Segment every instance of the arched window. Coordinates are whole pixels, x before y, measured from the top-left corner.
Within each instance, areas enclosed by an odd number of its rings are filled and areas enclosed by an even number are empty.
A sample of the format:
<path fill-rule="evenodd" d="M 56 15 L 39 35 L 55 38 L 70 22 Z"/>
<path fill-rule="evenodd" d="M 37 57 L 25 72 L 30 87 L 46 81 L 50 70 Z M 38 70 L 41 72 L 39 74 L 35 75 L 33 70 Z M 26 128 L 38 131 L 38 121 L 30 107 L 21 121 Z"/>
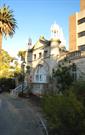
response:
<path fill-rule="evenodd" d="M 48 77 L 47 67 L 44 65 L 40 64 L 36 67 L 34 75 L 34 82 L 37 83 L 47 83 L 47 75 Z"/>

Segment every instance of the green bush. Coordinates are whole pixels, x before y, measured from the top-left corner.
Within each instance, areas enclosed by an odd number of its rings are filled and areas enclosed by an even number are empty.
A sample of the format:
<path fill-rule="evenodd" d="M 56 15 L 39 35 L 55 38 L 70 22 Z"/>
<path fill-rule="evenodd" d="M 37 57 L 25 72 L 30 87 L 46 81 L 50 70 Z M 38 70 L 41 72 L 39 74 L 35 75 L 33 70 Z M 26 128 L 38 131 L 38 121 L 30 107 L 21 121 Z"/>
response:
<path fill-rule="evenodd" d="M 44 97 L 43 100 L 43 110 L 47 119 L 49 130 L 49 134 L 54 135 L 84 135 L 85 133 L 85 109 L 82 104 L 82 103 L 77 100 L 75 95 L 71 92 L 70 93 L 68 96 L 62 95 L 58 95 L 54 96 L 49 95 Z"/>
<path fill-rule="evenodd" d="M 0 87 L 1 87 L 3 91 L 10 91 L 10 89 L 14 89 L 15 87 L 15 80 L 11 78 L 1 78 L 0 81 Z"/>
<path fill-rule="evenodd" d="M 85 108 L 85 81 L 84 80 L 80 80 L 75 82 L 71 85 L 73 86 L 70 86 L 68 90 L 65 91 L 66 95 L 68 92 L 68 95 L 70 91 L 74 93 L 78 100 L 82 102 Z"/>

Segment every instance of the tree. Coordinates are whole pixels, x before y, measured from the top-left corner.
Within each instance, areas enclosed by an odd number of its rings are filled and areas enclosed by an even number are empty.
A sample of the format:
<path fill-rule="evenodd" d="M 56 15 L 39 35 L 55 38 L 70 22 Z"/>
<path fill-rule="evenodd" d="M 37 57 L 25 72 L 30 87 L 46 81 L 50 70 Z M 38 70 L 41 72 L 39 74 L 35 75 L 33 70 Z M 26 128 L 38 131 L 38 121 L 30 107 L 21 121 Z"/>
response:
<path fill-rule="evenodd" d="M 74 77 L 72 71 L 71 73 L 73 66 L 74 65 L 64 66 L 66 65 L 60 66 L 60 64 L 57 68 L 57 69 L 54 70 L 53 68 L 53 72 L 52 75 L 49 80 L 49 84 L 47 92 L 50 91 L 52 95 L 52 92 L 55 93 L 53 92 L 57 93 L 62 92 L 63 93 L 67 88 L 68 90 L 68 88 L 72 83 L 74 81 Z"/>
<path fill-rule="evenodd" d="M 9 6 L 3 5 L 4 6 L 0 8 L 0 53 L 1 55 L 2 47 L 2 39 L 4 35 L 5 37 L 8 36 L 12 37 L 13 36 L 15 32 L 15 28 L 17 27 L 15 17 L 14 19 L 13 11 L 9 9 Z"/>
<path fill-rule="evenodd" d="M 20 50 L 18 53 L 18 56 L 22 59 L 20 60 L 25 61 L 25 59 L 26 51 L 22 50 L 24 51 Z"/>
<path fill-rule="evenodd" d="M 12 58 L 6 51 L 2 50 L 2 61 L 0 67 L 0 78 L 4 77 L 8 77 L 9 76 L 9 72 L 10 64 Z"/>
<path fill-rule="evenodd" d="M 18 62 L 16 58 L 12 57 L 8 54 L 9 53 L 4 50 L 2 50 L 2 61 L 0 65 L 0 78 L 4 78 L 3 77 L 5 78 L 14 77 L 14 75 L 15 73 L 20 74 L 21 73 L 21 69 Z"/>

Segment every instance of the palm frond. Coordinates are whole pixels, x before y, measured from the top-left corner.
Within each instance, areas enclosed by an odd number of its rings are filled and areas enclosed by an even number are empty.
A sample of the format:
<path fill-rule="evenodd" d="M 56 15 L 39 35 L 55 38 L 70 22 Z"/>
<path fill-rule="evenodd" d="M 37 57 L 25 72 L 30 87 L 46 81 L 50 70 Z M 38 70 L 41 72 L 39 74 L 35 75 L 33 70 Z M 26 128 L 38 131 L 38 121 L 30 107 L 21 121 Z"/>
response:
<path fill-rule="evenodd" d="M 13 36 L 14 32 L 15 34 L 15 29 L 17 26 L 16 19 L 14 17 L 13 12 L 14 11 L 10 10 L 9 6 L 3 5 L 4 6 L 0 8 L 0 32 L 6 36 L 6 35 Z"/>

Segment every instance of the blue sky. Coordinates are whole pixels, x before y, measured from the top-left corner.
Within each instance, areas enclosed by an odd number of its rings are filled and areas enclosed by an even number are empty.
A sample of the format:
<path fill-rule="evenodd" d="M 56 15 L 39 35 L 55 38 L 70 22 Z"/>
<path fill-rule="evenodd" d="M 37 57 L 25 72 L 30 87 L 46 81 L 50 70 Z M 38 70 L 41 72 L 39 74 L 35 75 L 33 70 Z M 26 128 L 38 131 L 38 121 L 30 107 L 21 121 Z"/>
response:
<path fill-rule="evenodd" d="M 46 36 L 44 37 L 50 40 L 51 34 L 50 28 L 52 24 L 56 21 L 57 24 L 61 27 L 62 27 L 64 34 L 64 36 L 66 40 L 66 48 L 68 48 L 69 29 L 69 16 L 78 11 L 79 11 L 79 0 L 0 0 L 0 6 L 1 6 L 4 4 L 9 5 L 10 7 L 14 12 L 15 17 L 17 21 L 18 29 L 16 29 L 15 36 L 14 34 L 13 38 L 4 39 L 3 42 L 3 49 L 4 49 L 10 53 L 12 55 L 16 55 L 18 51 L 22 49 L 27 47 L 27 42 L 29 37 L 33 38 L 32 39 L 33 44 L 37 41 L 41 34 L 42 35 Z"/>

